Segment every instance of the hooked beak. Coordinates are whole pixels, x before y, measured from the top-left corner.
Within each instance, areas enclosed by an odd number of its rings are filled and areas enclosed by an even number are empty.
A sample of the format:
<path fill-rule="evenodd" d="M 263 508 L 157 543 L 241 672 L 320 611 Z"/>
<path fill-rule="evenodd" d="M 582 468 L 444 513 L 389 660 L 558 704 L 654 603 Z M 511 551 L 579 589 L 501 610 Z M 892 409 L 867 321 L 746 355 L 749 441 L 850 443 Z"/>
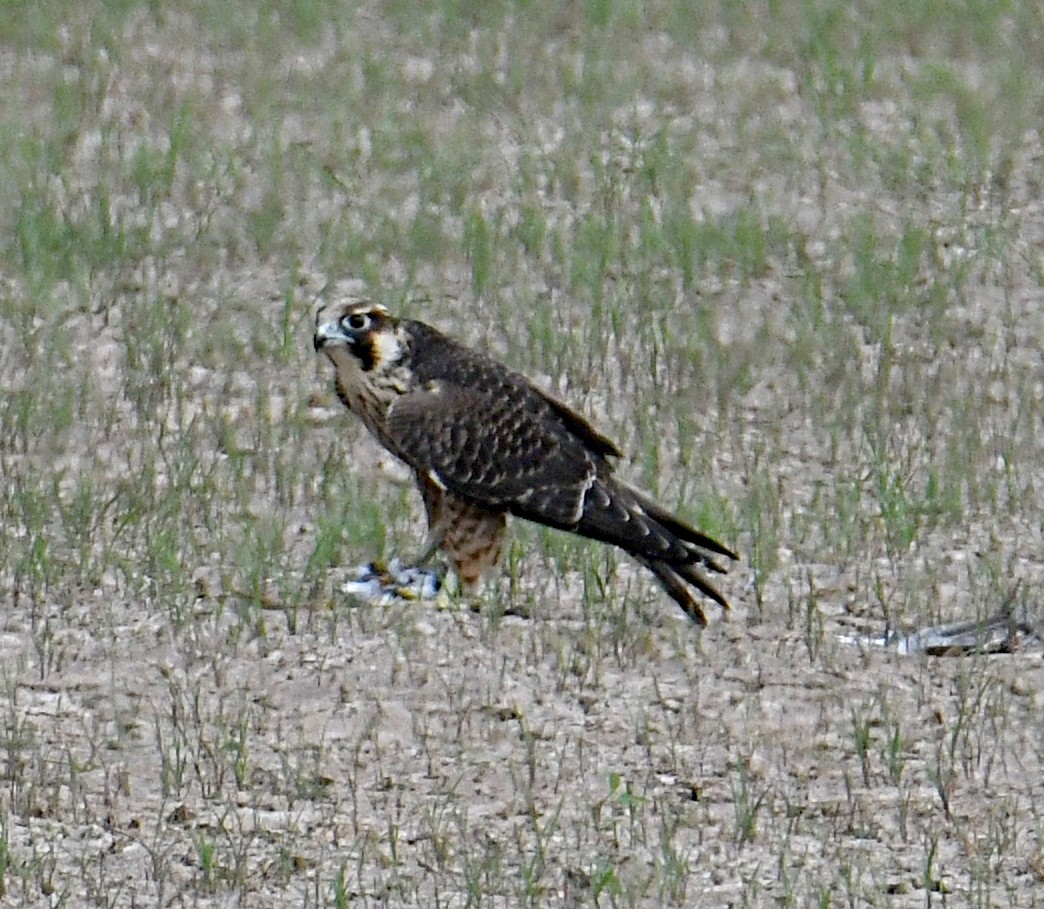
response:
<path fill-rule="evenodd" d="M 317 353 L 329 344 L 342 344 L 351 347 L 355 342 L 355 338 L 345 332 L 341 325 L 337 322 L 322 322 L 317 325 L 313 340 L 313 346 Z"/>

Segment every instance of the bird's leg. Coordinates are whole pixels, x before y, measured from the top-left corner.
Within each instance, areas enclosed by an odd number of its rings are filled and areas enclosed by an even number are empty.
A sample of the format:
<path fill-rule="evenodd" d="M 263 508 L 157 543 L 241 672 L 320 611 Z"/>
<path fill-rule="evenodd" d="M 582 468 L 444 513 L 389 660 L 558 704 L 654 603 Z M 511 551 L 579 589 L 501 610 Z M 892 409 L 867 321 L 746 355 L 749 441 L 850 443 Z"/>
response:
<path fill-rule="evenodd" d="M 410 564 L 419 567 L 425 566 L 443 545 L 452 518 L 443 510 L 444 490 L 431 477 L 418 471 L 416 477 L 425 508 L 428 526 L 428 532 L 423 547 L 411 560 Z M 440 579 L 446 575 L 445 567 L 439 574 Z"/>
<path fill-rule="evenodd" d="M 425 540 L 423 547 L 418 551 L 416 555 L 409 559 L 409 564 L 416 567 L 422 567 L 426 565 L 440 548 L 443 542 L 445 535 L 445 527 L 440 528 L 431 528 Z"/>

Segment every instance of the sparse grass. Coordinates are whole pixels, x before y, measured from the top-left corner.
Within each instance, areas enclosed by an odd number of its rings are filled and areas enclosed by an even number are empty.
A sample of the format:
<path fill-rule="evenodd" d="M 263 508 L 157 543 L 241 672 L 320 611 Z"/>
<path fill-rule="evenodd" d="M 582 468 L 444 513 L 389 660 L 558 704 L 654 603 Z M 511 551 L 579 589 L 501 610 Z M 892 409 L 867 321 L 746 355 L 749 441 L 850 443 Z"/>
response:
<path fill-rule="evenodd" d="M 845 647 L 840 632 L 878 633 L 994 613 L 1018 595 L 1017 614 L 1039 623 L 1042 434 L 1041 77 L 1039 12 L 1033 5 L 685 4 L 675 2 L 352 4 L 275 0 L 258 4 L 49 1 L 0 9 L 0 49 L 7 78 L 0 114 L 0 900 L 6 906 L 256 905 L 1041 906 L 1041 662 L 1036 654 L 931 662 Z M 310 350 L 311 311 L 321 290 L 346 276 L 365 280 L 376 298 L 493 351 L 578 406 L 629 452 L 620 471 L 744 555 L 723 586 L 736 611 L 700 633 L 624 557 L 556 533 L 520 526 L 482 608 L 349 604 L 338 590 L 343 567 L 415 547 L 423 509 L 332 397 L 309 404 L 330 382 Z"/>

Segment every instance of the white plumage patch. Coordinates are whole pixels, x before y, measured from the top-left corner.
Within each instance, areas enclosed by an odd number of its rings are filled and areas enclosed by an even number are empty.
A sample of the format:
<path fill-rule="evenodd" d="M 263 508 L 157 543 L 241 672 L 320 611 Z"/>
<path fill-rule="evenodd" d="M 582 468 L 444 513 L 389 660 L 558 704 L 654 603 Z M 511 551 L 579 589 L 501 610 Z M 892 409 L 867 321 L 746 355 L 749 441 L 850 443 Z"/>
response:
<path fill-rule="evenodd" d="M 595 483 L 597 476 L 596 470 L 590 469 L 579 496 L 577 498 L 576 508 L 570 523 L 577 524 L 582 518 L 587 497 Z"/>
<path fill-rule="evenodd" d="M 398 362 L 402 355 L 402 345 L 395 332 L 386 331 L 374 333 L 372 340 L 376 363 L 382 365 L 394 364 Z"/>

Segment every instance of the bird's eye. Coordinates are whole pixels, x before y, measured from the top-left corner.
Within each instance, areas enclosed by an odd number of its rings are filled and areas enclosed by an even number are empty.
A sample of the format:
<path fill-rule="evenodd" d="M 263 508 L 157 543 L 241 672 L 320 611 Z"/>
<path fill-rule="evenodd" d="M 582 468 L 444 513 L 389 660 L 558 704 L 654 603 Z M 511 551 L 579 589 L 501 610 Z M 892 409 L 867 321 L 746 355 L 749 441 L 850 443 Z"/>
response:
<path fill-rule="evenodd" d="M 344 322 L 348 328 L 357 331 L 362 330 L 368 327 L 370 323 L 370 317 L 362 313 L 353 313 L 344 318 Z"/>

